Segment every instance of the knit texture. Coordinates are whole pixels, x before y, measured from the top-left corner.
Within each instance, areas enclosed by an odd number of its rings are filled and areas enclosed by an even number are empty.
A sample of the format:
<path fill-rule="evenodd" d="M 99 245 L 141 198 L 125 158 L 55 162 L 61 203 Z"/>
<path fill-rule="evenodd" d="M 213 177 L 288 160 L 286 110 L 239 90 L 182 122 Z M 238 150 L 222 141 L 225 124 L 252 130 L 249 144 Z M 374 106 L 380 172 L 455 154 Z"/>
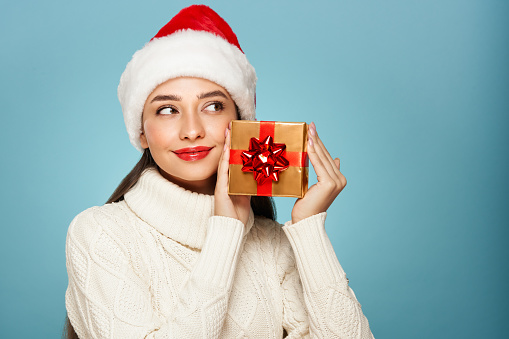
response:
<path fill-rule="evenodd" d="M 164 179 L 156 169 L 148 169 L 126 195 L 124 201 L 91 208 L 79 214 L 69 226 L 66 243 L 66 258 L 69 283 L 66 293 L 66 306 L 69 318 L 80 338 L 282 338 L 284 328 L 290 338 L 373 338 L 368 323 L 339 263 L 324 229 L 325 213 L 313 216 L 292 225 L 290 221 L 283 227 L 274 221 L 261 217 L 254 217 L 252 211 L 246 226 L 236 219 L 213 215 L 213 197 L 188 191 Z"/>

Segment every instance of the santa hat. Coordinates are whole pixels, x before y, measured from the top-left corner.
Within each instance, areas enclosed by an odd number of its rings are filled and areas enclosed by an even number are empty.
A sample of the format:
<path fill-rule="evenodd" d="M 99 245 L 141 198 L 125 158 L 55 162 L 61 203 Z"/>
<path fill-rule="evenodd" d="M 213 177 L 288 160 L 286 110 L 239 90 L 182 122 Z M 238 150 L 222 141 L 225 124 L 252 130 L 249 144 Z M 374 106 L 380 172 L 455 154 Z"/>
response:
<path fill-rule="evenodd" d="M 138 150 L 143 151 L 140 141 L 143 108 L 147 98 L 157 86 L 170 79 L 183 76 L 203 78 L 212 81 L 226 89 L 238 107 L 241 119 L 252 121 L 255 117 L 255 104 L 256 74 L 254 69 L 245 56 L 239 44 L 236 36 L 226 21 L 210 8 L 204 5 L 193 5 L 183 9 L 164 26 L 143 48 L 135 53 L 122 74 L 118 88 L 118 95 L 130 141 Z"/>

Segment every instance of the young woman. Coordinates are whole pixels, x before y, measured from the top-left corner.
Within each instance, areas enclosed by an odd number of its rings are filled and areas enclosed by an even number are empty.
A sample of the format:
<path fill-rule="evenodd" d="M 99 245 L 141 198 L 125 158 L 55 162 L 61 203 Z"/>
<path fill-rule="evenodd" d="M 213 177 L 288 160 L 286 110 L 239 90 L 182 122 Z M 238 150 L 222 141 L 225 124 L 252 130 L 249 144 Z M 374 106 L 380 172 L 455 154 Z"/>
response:
<path fill-rule="evenodd" d="M 146 45 L 133 56 L 121 78 L 118 92 L 131 142 L 144 156 L 119 186 L 106 205 L 89 209 L 79 214 L 70 224 L 66 244 L 67 266 L 69 281 L 66 297 L 69 337 L 76 334 L 81 338 L 331 338 L 372 338 L 368 323 L 339 263 L 324 228 L 327 209 L 345 186 L 347 181 L 340 171 L 339 160 L 331 157 L 318 136 L 313 122 L 309 127 L 308 155 L 319 180 L 295 204 L 289 221 L 282 227 L 276 221 L 271 198 L 227 195 L 230 131 L 230 121 L 236 119 L 254 119 L 256 75 L 227 23 L 207 6 L 191 6 L 181 11 Z"/>

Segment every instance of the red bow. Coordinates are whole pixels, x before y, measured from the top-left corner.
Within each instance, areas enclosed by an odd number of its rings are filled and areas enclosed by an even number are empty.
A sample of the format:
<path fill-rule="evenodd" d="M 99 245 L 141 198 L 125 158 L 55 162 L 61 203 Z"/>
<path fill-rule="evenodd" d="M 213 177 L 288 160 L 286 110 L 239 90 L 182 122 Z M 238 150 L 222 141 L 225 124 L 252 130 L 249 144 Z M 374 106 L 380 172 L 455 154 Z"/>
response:
<path fill-rule="evenodd" d="M 243 163 L 242 171 L 247 172 L 253 172 L 255 181 L 256 180 L 260 186 L 269 178 L 276 181 L 279 181 L 279 172 L 286 170 L 289 166 L 289 161 L 282 155 L 287 146 L 283 143 L 274 143 L 272 136 L 268 136 L 261 142 L 256 138 L 252 137 L 250 140 L 249 151 L 242 151 L 241 156 Z"/>

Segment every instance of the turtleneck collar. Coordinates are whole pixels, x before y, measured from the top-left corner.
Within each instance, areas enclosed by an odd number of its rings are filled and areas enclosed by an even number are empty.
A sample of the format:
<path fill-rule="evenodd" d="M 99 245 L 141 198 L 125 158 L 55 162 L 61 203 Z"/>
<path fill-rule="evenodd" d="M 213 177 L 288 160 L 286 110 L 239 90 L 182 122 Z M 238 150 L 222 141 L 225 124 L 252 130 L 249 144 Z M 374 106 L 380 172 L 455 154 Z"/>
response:
<path fill-rule="evenodd" d="M 205 239 L 208 220 L 214 213 L 214 196 L 189 191 L 165 179 L 156 168 L 149 168 L 143 172 L 139 180 L 124 196 L 125 202 L 138 217 L 166 236 L 184 245 L 194 248 L 201 249 Z M 247 228 L 253 225 L 254 218 L 251 210 Z"/>

